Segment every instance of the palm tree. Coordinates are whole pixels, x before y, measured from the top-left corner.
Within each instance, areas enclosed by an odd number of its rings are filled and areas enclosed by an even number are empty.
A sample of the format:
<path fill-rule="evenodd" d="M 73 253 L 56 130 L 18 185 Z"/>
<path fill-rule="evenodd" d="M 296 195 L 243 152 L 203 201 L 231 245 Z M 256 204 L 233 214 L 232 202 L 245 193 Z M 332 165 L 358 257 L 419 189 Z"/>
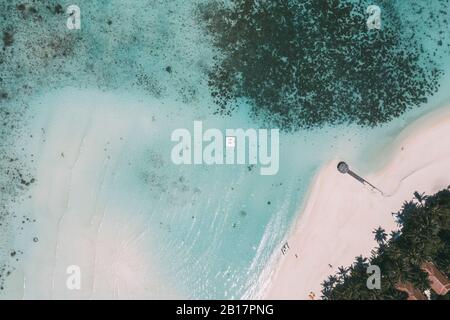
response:
<path fill-rule="evenodd" d="M 398 229 L 397 231 L 391 231 L 390 236 L 391 240 L 395 241 L 396 240 L 400 237 L 401 233 Z"/>
<path fill-rule="evenodd" d="M 349 269 L 342 266 L 340 267 L 338 267 L 338 271 L 337 273 L 339 276 L 341 281 L 342 279 L 344 282 L 347 277 L 349 270 Z"/>
<path fill-rule="evenodd" d="M 380 226 L 372 232 L 375 236 L 375 239 L 379 245 L 384 244 L 386 240 L 388 235 L 387 234 L 384 229 Z"/>
<path fill-rule="evenodd" d="M 321 294 L 322 292 L 322 299 L 328 299 L 328 300 L 332 299 L 332 295 L 331 295 L 333 291 L 333 287 L 330 281 L 326 280 L 324 280 L 321 285 L 322 287 Z"/>
<path fill-rule="evenodd" d="M 421 204 L 419 205 L 423 205 L 425 201 L 425 200 L 429 197 L 424 194 L 426 193 L 420 193 L 416 191 L 415 191 L 413 195 L 414 195 L 415 199 Z"/>
<path fill-rule="evenodd" d="M 332 288 L 333 286 L 334 288 L 335 284 L 339 283 L 338 282 L 338 278 L 336 276 L 332 275 L 330 275 L 329 277 L 328 275 L 328 280 Z"/>
<path fill-rule="evenodd" d="M 357 272 L 361 272 L 361 271 L 365 272 L 367 268 L 368 265 L 367 258 L 363 258 L 362 254 L 361 256 L 357 256 L 353 265 L 352 271 Z"/>
<path fill-rule="evenodd" d="M 398 225 L 403 226 L 408 217 L 416 210 L 417 206 L 413 201 L 405 201 L 402 206 L 400 212 L 392 214 L 395 216 L 396 221 Z"/>

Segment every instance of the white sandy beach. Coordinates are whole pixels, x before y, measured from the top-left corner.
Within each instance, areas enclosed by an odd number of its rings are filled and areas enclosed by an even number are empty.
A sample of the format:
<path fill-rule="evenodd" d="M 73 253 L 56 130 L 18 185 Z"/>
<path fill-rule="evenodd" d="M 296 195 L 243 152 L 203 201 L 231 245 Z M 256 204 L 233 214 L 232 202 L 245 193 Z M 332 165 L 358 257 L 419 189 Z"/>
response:
<path fill-rule="evenodd" d="M 315 292 L 316 299 L 320 298 L 321 282 L 336 272 L 339 266 L 349 266 L 357 255 L 370 256 L 371 251 L 376 245 L 372 231 L 380 225 L 388 233 L 397 227 L 391 212 L 398 212 L 405 200 L 411 200 L 415 191 L 432 194 L 450 185 L 450 108 L 444 108 L 420 119 L 405 129 L 385 151 L 390 154 L 383 169 L 363 177 L 384 192 L 385 196 L 364 186 L 350 176 L 339 173 L 336 168 L 338 162 L 346 159 L 336 159 L 322 168 L 315 178 L 304 207 L 288 239 L 289 251 L 278 259 L 268 288 L 263 295 L 265 299 L 309 299 L 310 292 Z M 349 163 L 350 168 L 358 174 L 358 169 Z"/>
<path fill-rule="evenodd" d="M 30 152 L 35 154 L 37 159 L 36 182 L 27 208 L 39 222 L 19 239 L 17 246 L 25 248 L 22 262 L 8 280 L 8 291 L 2 292 L 7 299 L 113 299 L 173 298 L 179 296 L 168 282 L 163 280 L 162 269 L 151 244 L 157 242 L 141 197 L 145 196 L 129 172 L 121 173 L 130 159 L 131 150 L 142 141 L 139 137 L 154 137 L 157 128 L 151 125 L 152 113 L 139 105 L 128 104 L 126 109 L 121 107 L 126 103 L 114 97 L 95 93 L 79 95 L 77 99 L 66 99 L 63 91 L 58 97 L 42 107 L 31 132 L 36 139 Z M 78 276 L 80 287 L 69 289 L 67 282 L 71 274 Z M 73 273 L 68 267 L 79 267 L 79 274 Z M 35 236 L 37 241 L 30 241 Z"/>

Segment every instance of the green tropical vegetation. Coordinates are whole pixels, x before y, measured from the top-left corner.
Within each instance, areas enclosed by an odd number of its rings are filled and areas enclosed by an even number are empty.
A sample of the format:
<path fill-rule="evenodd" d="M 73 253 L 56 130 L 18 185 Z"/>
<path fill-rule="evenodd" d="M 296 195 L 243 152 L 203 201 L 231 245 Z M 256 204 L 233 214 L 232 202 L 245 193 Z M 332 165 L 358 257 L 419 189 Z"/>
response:
<path fill-rule="evenodd" d="M 374 237 L 378 244 L 369 258 L 361 256 L 356 257 L 355 261 L 350 267 L 340 267 L 335 275 L 330 275 L 322 284 L 322 298 L 327 300 L 407 299 L 407 294 L 396 289 L 395 285 L 400 282 L 410 282 L 416 288 L 423 292 L 430 289 L 430 299 L 450 299 L 450 292 L 443 296 L 439 296 L 431 290 L 427 274 L 420 268 L 421 264 L 427 261 L 433 262 L 440 271 L 449 278 L 450 272 L 450 187 L 431 196 L 427 196 L 423 193 L 415 192 L 413 200 L 405 202 L 399 212 L 393 214 L 398 225 L 398 230 L 393 231 L 388 235 L 384 229 L 379 227 L 373 231 Z M 380 267 L 381 273 L 381 289 L 368 289 L 366 284 L 369 276 L 366 269 L 371 265 L 376 265 Z"/>

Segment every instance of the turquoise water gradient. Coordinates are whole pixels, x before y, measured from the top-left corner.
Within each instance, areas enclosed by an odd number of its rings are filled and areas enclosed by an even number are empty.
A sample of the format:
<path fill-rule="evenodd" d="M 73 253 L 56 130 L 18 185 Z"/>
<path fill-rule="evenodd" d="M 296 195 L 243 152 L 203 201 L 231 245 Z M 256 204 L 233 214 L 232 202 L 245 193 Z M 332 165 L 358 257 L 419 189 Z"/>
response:
<path fill-rule="evenodd" d="M 261 176 L 258 169 L 245 166 L 175 166 L 170 159 L 170 133 L 177 128 L 193 129 L 193 120 L 202 120 L 205 128 L 260 128 L 261 124 L 248 117 L 249 104 L 239 101 L 241 108 L 229 117 L 214 115 L 215 106 L 209 92 L 207 71 L 221 54 L 214 48 L 209 35 L 205 33 L 196 14 L 198 1 L 76 1 L 82 11 L 82 30 L 70 31 L 65 28 L 65 16 L 52 14 L 43 5 L 38 8 L 45 23 L 37 24 L 32 16 L 24 20 L 17 13 L 1 23 L 3 28 L 14 27 L 14 46 L 1 57 L 8 63 L 1 66 L 2 90 L 9 92 L 9 98 L 1 101 L 2 107 L 10 112 L 13 129 L 9 125 L 2 133 L 2 151 L 18 158 L 22 169 L 32 177 L 39 167 L 46 144 L 39 132 L 53 126 L 54 119 L 67 113 L 73 121 L 67 121 L 64 129 L 68 132 L 75 131 L 90 113 L 109 116 L 142 118 L 149 130 L 147 135 L 137 129 L 128 132 L 113 157 L 114 171 L 107 171 L 102 193 L 98 195 L 107 204 L 135 208 L 124 215 L 145 214 L 148 227 L 155 240 L 150 245 L 153 249 L 152 257 L 162 265 L 161 276 L 173 285 L 180 296 L 197 299 L 235 299 L 243 297 L 257 297 L 265 278 L 263 272 L 272 258 L 277 255 L 302 207 L 313 177 L 322 165 L 333 159 L 344 159 L 363 174 L 381 166 L 376 160 L 378 152 L 391 142 L 402 129 L 426 112 L 450 104 L 450 57 L 443 53 L 435 57 L 435 61 L 444 72 L 440 89 L 422 108 L 410 111 L 384 126 L 372 129 L 350 125 L 330 126 L 280 135 L 280 170 L 276 176 Z M 20 270 L 24 264 L 33 264 L 34 236 L 45 231 L 44 213 L 33 207 L 33 200 L 27 197 L 44 182 L 38 181 L 27 188 L 2 195 L 3 204 L 11 214 L 2 216 L 0 262 L 8 271 Z M 439 14 L 443 1 L 423 1 L 393 1 L 399 11 L 407 38 L 409 23 L 423 24 L 424 33 L 415 35 L 428 51 L 449 47 L 449 37 L 439 46 L 437 39 L 445 32 L 450 35 L 450 24 L 435 25 L 435 29 L 429 27 L 430 13 Z M 17 261 L 10 256 L 11 249 L 23 252 Z M 0 297 L 9 297 L 8 279 Z M 11 176 L 1 176 L 1 184 L 10 184 Z M 23 225 L 23 217 L 37 222 Z M 425 10 L 417 10 L 413 3 L 419 3 Z M 4 11 L 8 5 L 9 1 L 1 1 Z M 73 2 L 62 1 L 63 8 Z"/>

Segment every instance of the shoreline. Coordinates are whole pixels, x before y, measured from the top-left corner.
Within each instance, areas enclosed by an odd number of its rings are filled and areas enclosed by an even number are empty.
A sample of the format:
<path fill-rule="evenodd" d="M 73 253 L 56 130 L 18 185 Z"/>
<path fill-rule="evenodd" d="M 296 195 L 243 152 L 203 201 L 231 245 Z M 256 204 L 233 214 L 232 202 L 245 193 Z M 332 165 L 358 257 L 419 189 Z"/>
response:
<path fill-rule="evenodd" d="M 379 226 L 383 227 L 388 234 L 397 228 L 394 218 L 391 213 L 399 211 L 403 203 L 412 199 L 414 191 L 432 194 L 450 185 L 450 140 L 444 138 L 450 131 L 450 107 L 446 106 L 423 116 L 415 121 L 400 132 L 393 142 L 386 146 L 377 158 L 382 165 L 378 170 L 362 176 L 384 192 L 384 196 L 366 187 L 348 175 L 340 174 L 336 168 L 338 162 L 346 159 L 335 159 L 323 166 L 314 178 L 306 199 L 300 208 L 300 212 L 287 238 L 290 248 L 285 255 L 278 254 L 274 265 L 269 266 L 271 275 L 268 285 L 262 294 L 263 299 L 309 299 L 309 294 L 313 291 L 316 299 L 320 298 L 321 282 L 331 275 L 337 272 L 338 267 L 350 265 L 358 255 L 369 256 L 372 249 L 377 245 L 371 232 Z M 351 169 L 358 173 L 358 169 L 349 163 Z"/>

